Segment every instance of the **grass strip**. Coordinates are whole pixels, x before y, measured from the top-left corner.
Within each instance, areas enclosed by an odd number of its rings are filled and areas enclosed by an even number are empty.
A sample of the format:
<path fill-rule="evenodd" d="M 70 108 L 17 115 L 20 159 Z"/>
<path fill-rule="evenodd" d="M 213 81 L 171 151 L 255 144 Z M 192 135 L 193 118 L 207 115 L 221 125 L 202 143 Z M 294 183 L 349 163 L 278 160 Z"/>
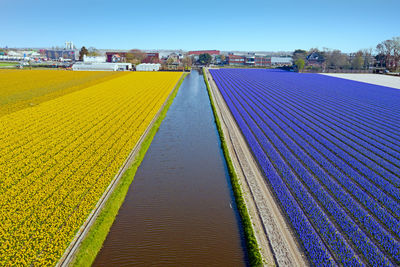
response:
<path fill-rule="evenodd" d="M 211 90 L 207 78 L 206 73 L 203 67 L 203 76 L 205 81 L 213 112 L 215 121 L 221 142 L 221 145 L 227 166 L 237 206 L 241 219 L 245 236 L 246 243 L 249 260 L 251 266 L 262 266 L 263 262 L 255 236 L 250 217 L 248 213 L 247 209 L 237 175 L 234 168 L 229 152 L 224 136 L 221 125 L 215 106 L 214 101 L 212 97 Z"/>
<path fill-rule="evenodd" d="M 86 237 L 82 242 L 74 259 L 71 266 L 91 266 L 101 248 L 103 243 L 106 238 L 122 204 L 133 180 L 136 172 L 142 161 L 152 141 L 168 111 L 184 79 L 189 73 L 184 73 L 175 87 L 173 92 L 168 99 L 163 109 L 142 144 L 141 147 L 132 164 L 129 168 L 123 175 L 117 186 L 106 203 Z"/>
<path fill-rule="evenodd" d="M 19 64 L 21 63 L 15 62 L 0 62 L 0 67 L 3 66 L 14 66 Z"/>

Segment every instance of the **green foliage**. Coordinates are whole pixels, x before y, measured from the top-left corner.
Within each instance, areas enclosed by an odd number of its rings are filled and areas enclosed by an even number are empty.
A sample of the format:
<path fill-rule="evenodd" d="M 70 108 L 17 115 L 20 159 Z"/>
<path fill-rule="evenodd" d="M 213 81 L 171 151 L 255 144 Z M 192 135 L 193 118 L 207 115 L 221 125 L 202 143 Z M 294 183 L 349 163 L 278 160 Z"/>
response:
<path fill-rule="evenodd" d="M 305 63 L 304 59 L 300 58 L 295 61 L 295 65 L 296 65 L 299 72 L 300 72 L 304 69 Z"/>
<path fill-rule="evenodd" d="M 293 61 L 295 61 L 299 59 L 301 59 L 305 60 L 307 56 L 307 51 L 305 50 L 300 49 L 296 49 L 293 53 Z"/>
<path fill-rule="evenodd" d="M 185 73 L 177 84 L 173 92 L 167 101 L 163 109 L 142 144 L 137 156 L 132 164 L 129 168 L 123 175 L 116 188 L 107 201 L 92 227 L 80 246 L 71 265 L 76 267 L 85 266 L 91 266 L 101 248 L 104 241 L 105 240 L 119 210 L 123 202 L 137 170 L 141 163 L 149 147 L 163 120 L 166 116 L 167 112 L 173 101 L 184 79 L 188 75 Z"/>
<path fill-rule="evenodd" d="M 354 69 L 362 69 L 362 68 L 364 65 L 364 60 L 363 55 L 361 51 L 357 52 L 354 58 L 351 63 L 351 67 Z"/>
<path fill-rule="evenodd" d="M 17 62 L 0 62 L 0 66 L 12 66 L 20 64 Z"/>
<path fill-rule="evenodd" d="M 204 65 L 209 65 L 211 63 L 212 59 L 211 55 L 207 53 L 203 53 L 205 54 L 200 54 L 199 57 L 199 62 Z"/>
<path fill-rule="evenodd" d="M 203 76 L 205 81 L 211 104 L 214 116 L 215 121 L 221 142 L 221 145 L 228 169 L 231 180 L 232 187 L 234 194 L 237 206 L 241 219 L 245 236 L 248 255 L 251 266 L 262 266 L 263 264 L 262 258 L 259 249 L 252 225 L 250 217 L 248 213 L 237 175 L 235 171 L 223 133 L 221 125 L 215 106 L 211 93 L 211 91 L 206 75 L 204 68 L 203 69 Z"/>

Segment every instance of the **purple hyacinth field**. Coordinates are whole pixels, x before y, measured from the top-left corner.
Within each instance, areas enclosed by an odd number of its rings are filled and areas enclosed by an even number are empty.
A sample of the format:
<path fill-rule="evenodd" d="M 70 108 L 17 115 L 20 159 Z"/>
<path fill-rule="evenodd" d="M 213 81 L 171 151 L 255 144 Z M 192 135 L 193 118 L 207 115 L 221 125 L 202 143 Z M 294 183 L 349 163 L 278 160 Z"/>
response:
<path fill-rule="evenodd" d="M 211 74 L 265 176 L 265 180 L 274 193 L 274 197 L 284 213 L 312 265 L 381 266 L 400 266 L 400 90 L 391 88 L 316 74 L 304 74 L 276 70 L 254 69 L 210 69 Z"/>

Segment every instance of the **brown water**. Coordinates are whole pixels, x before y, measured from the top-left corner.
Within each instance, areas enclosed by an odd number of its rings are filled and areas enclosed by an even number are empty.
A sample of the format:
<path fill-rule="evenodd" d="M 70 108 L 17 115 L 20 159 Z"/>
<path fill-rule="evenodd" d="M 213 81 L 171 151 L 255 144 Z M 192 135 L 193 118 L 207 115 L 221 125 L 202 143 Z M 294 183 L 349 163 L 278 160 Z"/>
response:
<path fill-rule="evenodd" d="M 94 262 L 94 266 L 152 266 L 242 266 L 247 264 L 243 235 L 241 231 L 239 218 L 234 201 L 228 175 L 202 74 L 193 70 L 185 79 L 179 91 L 135 176 L 126 198 L 99 254 Z"/>

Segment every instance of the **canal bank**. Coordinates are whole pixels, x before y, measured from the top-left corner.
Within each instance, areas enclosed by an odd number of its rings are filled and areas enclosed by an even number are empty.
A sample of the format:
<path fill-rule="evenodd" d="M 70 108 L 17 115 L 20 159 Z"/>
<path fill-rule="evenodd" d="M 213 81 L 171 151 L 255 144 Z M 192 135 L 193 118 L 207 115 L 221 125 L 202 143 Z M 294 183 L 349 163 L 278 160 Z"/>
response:
<path fill-rule="evenodd" d="M 177 94 L 180 87 L 187 74 L 186 72 L 181 77 L 163 105 L 139 140 L 131 152 L 126 161 L 97 204 L 96 207 L 89 216 L 87 220 L 77 233 L 74 239 L 66 250 L 56 266 L 90 266 L 101 248 L 104 241 L 114 220 L 118 213 L 119 209 L 123 202 L 133 178 L 163 120 L 166 116 L 168 110 Z"/>
<path fill-rule="evenodd" d="M 186 78 L 179 91 L 142 162 L 116 219 L 93 265 L 98 266 L 122 265 L 219 266 L 243 266 L 248 265 L 243 234 L 231 187 L 227 168 L 222 151 L 202 73 L 193 70 Z"/>
<path fill-rule="evenodd" d="M 291 266 L 309 266 L 309 263 L 305 256 L 301 247 L 294 234 L 290 229 L 290 225 L 287 221 L 282 211 L 273 196 L 272 192 L 265 181 L 264 175 L 258 166 L 242 134 L 240 129 L 232 115 L 210 73 L 206 68 L 204 72 L 210 96 L 213 106 L 219 129 L 224 146 L 224 151 L 230 162 L 230 166 L 233 170 L 237 179 L 239 189 L 242 193 L 243 199 L 250 215 L 251 225 L 254 231 L 251 229 L 260 247 L 264 265 Z M 252 233 L 245 235 L 252 238 Z"/>

